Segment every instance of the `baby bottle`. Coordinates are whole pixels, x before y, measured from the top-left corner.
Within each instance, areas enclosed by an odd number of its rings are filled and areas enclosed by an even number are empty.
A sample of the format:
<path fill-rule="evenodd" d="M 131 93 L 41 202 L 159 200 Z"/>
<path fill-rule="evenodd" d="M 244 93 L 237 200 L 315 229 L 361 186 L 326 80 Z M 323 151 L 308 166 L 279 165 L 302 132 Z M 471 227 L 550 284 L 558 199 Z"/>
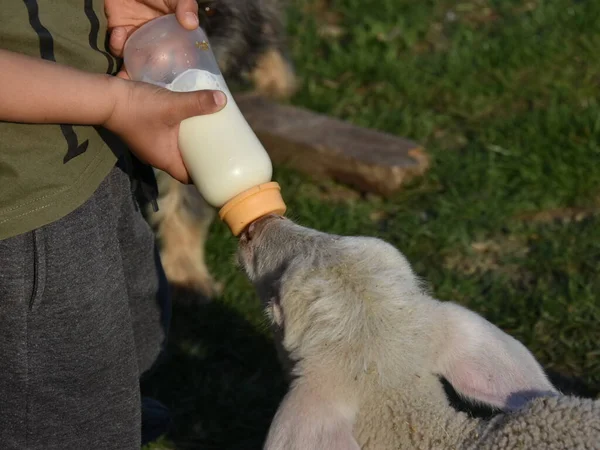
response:
<path fill-rule="evenodd" d="M 253 221 L 270 213 L 283 214 L 286 209 L 278 183 L 272 181 L 272 163 L 265 149 L 243 116 L 231 94 L 219 68 L 205 32 L 199 27 L 192 31 L 183 28 L 172 13 L 150 21 L 134 32 L 127 41 L 124 50 L 125 67 L 131 79 L 150 83 L 164 87 L 172 91 L 184 92 L 208 89 L 222 91 L 227 97 L 227 104 L 220 112 L 188 118 L 180 123 L 178 142 L 184 163 L 196 187 L 208 203 L 219 209 L 219 215 L 236 237 Z"/>

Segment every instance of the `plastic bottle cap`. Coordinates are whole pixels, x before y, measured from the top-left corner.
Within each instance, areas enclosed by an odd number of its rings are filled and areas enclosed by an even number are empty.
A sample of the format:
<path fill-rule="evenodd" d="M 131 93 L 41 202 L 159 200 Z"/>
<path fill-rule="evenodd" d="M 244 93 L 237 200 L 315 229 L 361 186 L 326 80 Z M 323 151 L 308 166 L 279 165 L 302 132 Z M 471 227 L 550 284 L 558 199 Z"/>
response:
<path fill-rule="evenodd" d="M 219 211 L 219 216 L 229 227 L 234 236 L 238 236 L 248 225 L 261 217 L 270 214 L 274 214 L 283 215 L 286 210 L 286 206 L 281 195 L 279 183 L 275 182 L 269 182 L 254 187 L 239 194 L 227 202 Z"/>

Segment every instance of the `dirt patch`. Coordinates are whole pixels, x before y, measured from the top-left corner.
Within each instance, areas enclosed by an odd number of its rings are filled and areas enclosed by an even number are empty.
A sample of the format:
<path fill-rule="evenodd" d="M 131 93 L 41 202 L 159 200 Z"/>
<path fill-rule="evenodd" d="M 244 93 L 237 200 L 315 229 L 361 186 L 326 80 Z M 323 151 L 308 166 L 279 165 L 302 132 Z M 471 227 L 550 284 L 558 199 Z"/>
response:
<path fill-rule="evenodd" d="M 513 236 L 508 236 L 490 240 L 471 242 L 470 248 L 467 252 L 461 253 L 454 253 L 445 257 L 444 266 L 448 269 L 459 272 L 465 275 L 471 275 L 489 272 L 495 272 L 506 276 L 512 280 L 524 280 L 528 276 L 520 265 L 506 260 L 513 259 L 521 259 L 526 257 L 530 250 L 529 246 L 523 239 Z"/>
<path fill-rule="evenodd" d="M 473 25 L 487 24 L 497 20 L 501 17 L 492 6 L 488 0 L 476 0 L 475 1 L 465 2 L 459 2 L 447 11 L 446 16 L 446 21 L 452 21 L 452 19 Z"/>
<path fill-rule="evenodd" d="M 517 220 L 526 222 L 543 224 L 556 223 L 564 224 L 581 222 L 587 219 L 600 214 L 600 204 L 597 206 L 586 208 L 558 208 L 534 212 L 520 214 L 515 217 Z"/>
<path fill-rule="evenodd" d="M 331 0 L 314 0 L 306 3 L 303 8 L 303 11 L 307 14 L 315 17 L 318 27 L 318 34 L 324 38 L 336 39 L 341 37 L 347 32 L 340 24 L 342 20 L 342 15 L 338 12 L 332 10 Z"/>
<path fill-rule="evenodd" d="M 464 148 L 468 144 L 468 140 L 466 136 L 460 132 L 448 130 L 440 128 L 435 128 L 431 136 L 431 141 L 438 145 L 441 148 L 447 150 L 458 150 Z"/>

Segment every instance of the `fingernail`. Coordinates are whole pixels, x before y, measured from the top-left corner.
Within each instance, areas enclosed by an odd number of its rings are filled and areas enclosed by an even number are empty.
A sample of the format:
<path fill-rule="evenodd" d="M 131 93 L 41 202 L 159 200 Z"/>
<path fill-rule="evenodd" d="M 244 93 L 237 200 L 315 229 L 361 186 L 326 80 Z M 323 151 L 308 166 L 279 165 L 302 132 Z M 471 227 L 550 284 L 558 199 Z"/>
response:
<path fill-rule="evenodd" d="M 187 12 L 186 14 L 185 12 L 186 19 L 189 24 L 195 26 L 196 28 L 199 24 L 199 20 L 197 15 L 191 12 Z"/>
<path fill-rule="evenodd" d="M 223 92 L 219 91 L 215 91 L 213 94 L 214 102 L 215 100 L 216 105 L 220 107 L 225 105 L 227 101 L 227 97 L 226 96 Z"/>
<path fill-rule="evenodd" d="M 123 37 L 126 35 L 126 32 L 124 28 L 119 28 L 121 27 L 117 28 L 116 28 L 112 31 L 112 35 L 113 35 L 118 38 Z"/>

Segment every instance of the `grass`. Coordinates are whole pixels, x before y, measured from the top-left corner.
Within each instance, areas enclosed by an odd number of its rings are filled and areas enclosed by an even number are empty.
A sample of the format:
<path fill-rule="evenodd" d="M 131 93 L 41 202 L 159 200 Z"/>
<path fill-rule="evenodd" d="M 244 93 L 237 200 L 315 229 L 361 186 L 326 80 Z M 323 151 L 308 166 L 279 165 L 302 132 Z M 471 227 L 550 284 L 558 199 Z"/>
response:
<path fill-rule="evenodd" d="M 304 85 L 292 103 L 422 142 L 433 157 L 433 166 L 425 176 L 389 200 L 357 194 L 333 182 L 317 182 L 285 168 L 277 167 L 276 178 L 282 185 L 291 216 L 302 224 L 333 233 L 371 235 L 386 239 L 403 251 L 439 299 L 455 301 L 471 308 L 526 344 L 548 370 L 581 380 L 590 396 L 597 394 L 600 381 L 600 107 L 597 94 L 600 81 L 600 27 L 600 3 L 589 0 L 528 0 L 474 0 L 462 1 L 362 0 L 294 1 L 289 15 L 292 55 Z M 215 222 L 208 248 L 209 265 L 227 286 L 223 296 L 208 306 L 175 307 L 170 358 L 144 388 L 172 408 L 178 421 L 174 431 L 151 449 L 258 449 L 285 388 L 258 300 L 248 282 L 231 262 L 236 243 L 222 224 Z"/>

